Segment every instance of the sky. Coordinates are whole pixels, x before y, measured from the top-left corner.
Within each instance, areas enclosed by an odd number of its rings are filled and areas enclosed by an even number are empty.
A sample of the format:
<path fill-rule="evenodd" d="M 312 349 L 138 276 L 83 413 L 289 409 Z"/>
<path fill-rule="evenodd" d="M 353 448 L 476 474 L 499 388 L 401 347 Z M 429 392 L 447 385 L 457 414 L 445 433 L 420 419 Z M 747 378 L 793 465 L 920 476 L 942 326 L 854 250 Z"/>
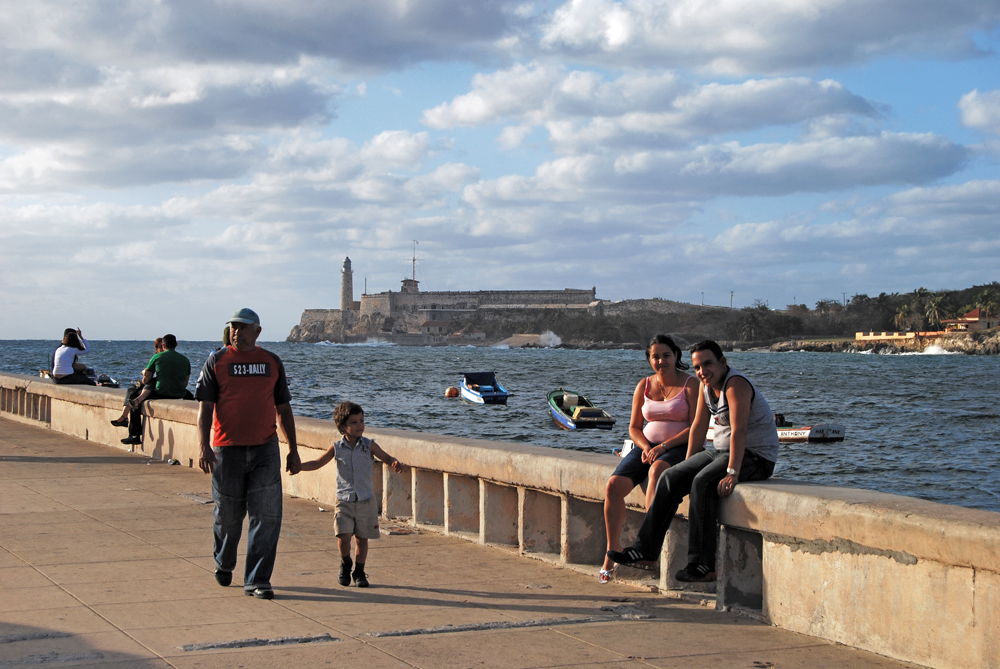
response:
<path fill-rule="evenodd" d="M 183 340 L 216 339 L 231 313 L 246 305 L 261 314 L 264 340 L 283 340 L 306 308 L 339 308 L 343 258 L 353 261 L 355 295 L 396 290 L 415 267 L 421 290 L 596 288 L 599 299 L 656 298 L 741 308 L 762 300 L 774 308 L 868 294 L 961 288 L 1000 280 L 1000 2 L 996 0 L 582 0 L 527 2 L 464 0 L 90 0 L 0 1 L 0 337 L 58 339 L 64 327 L 80 327 L 90 339 L 151 339 L 170 331 Z"/>

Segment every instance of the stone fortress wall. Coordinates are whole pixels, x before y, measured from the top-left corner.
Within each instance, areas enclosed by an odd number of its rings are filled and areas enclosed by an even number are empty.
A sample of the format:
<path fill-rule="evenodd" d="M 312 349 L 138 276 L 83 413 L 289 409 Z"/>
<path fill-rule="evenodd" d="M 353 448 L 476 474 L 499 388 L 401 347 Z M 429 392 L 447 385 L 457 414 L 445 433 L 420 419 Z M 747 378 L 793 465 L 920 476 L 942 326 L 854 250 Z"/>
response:
<path fill-rule="evenodd" d="M 419 292 L 419 282 L 414 279 L 403 279 L 401 290 L 362 295 L 359 302 L 353 301 L 353 279 L 350 259 L 346 257 L 342 272 L 341 309 L 305 309 L 299 323 L 293 329 L 286 340 L 307 342 L 328 341 L 340 342 L 357 341 L 382 334 L 422 335 L 422 325 L 427 322 L 445 322 L 465 318 L 481 309 L 550 309 L 593 310 L 601 304 L 596 298 L 596 286 L 588 289 L 471 291 L 443 291 Z M 409 343 L 433 343 L 419 341 Z"/>

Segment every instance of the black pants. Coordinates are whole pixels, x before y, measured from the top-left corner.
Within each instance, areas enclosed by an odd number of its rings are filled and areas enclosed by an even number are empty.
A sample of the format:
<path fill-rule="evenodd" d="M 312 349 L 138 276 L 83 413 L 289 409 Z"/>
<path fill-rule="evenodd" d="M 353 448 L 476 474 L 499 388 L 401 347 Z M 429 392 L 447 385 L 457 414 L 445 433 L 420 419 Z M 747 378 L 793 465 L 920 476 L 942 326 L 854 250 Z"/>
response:
<path fill-rule="evenodd" d="M 141 438 L 143 433 L 143 418 L 140 404 L 138 408 L 130 409 L 129 424 L 129 436 L 135 438 Z M 162 395 L 153 389 L 148 397 L 144 401 L 159 399 L 195 399 L 187 389 L 184 396 L 180 397 Z M 128 389 L 126 396 L 126 402 L 129 402 L 142 392 L 143 387 L 133 388 Z"/>
<path fill-rule="evenodd" d="M 717 485 L 726 475 L 730 453 L 704 449 L 665 471 L 658 480 L 653 501 L 640 527 L 635 544 L 646 559 L 658 560 L 669 526 L 683 497 L 690 493 L 688 527 L 689 534 L 688 559 L 690 563 L 706 565 L 714 572 L 717 543 L 717 522 L 719 501 Z M 775 464 L 745 450 L 738 481 L 755 481 L 770 478 Z"/>
<path fill-rule="evenodd" d="M 52 377 L 53 382 L 61 385 L 66 384 L 86 385 L 95 386 L 97 384 L 83 373 L 84 372 L 75 371 L 71 374 L 60 378 Z"/>

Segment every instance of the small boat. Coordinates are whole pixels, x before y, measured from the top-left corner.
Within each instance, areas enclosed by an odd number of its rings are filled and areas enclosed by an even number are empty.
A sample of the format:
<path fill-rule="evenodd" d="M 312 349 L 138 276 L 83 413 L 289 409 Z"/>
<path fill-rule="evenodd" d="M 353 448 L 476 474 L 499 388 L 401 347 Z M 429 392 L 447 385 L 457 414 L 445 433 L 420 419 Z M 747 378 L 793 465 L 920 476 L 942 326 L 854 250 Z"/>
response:
<path fill-rule="evenodd" d="M 777 428 L 779 443 L 827 442 L 844 441 L 846 434 L 846 429 L 844 425 L 833 423 L 824 423 L 811 426 L 794 426 L 786 423 Z M 630 439 L 626 439 L 622 448 L 613 450 L 613 454 L 623 458 L 636 446 Z M 711 442 L 714 435 L 714 423 L 709 426 L 706 438 L 706 442 Z"/>
<path fill-rule="evenodd" d="M 581 394 L 559 388 L 548 393 L 548 402 L 551 415 L 556 425 L 567 430 L 590 428 L 609 430 L 614 426 L 615 421 L 607 411 L 596 406 Z"/>
<path fill-rule="evenodd" d="M 479 372 L 465 373 L 460 384 L 460 393 L 462 398 L 477 404 L 506 404 L 510 394 L 497 379 L 495 372 Z"/>
<path fill-rule="evenodd" d="M 833 423 L 824 423 L 811 426 L 800 426 L 786 425 L 777 427 L 779 442 L 784 443 L 821 442 L 844 441 L 846 433 L 845 426 Z M 714 427 L 710 426 L 706 437 L 708 441 L 712 441 L 714 434 Z"/>

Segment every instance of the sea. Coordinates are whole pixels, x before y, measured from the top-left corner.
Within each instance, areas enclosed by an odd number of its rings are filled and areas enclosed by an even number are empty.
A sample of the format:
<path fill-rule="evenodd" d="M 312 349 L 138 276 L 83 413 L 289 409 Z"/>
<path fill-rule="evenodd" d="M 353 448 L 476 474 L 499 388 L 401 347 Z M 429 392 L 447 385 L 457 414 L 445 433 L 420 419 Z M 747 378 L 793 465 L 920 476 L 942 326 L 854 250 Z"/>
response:
<path fill-rule="evenodd" d="M 844 442 L 783 444 L 774 476 L 893 493 L 972 508 L 1000 511 L 1000 357 L 962 355 L 931 349 L 921 354 L 883 355 L 853 353 L 769 352 L 734 352 L 727 355 L 730 365 L 745 374 L 778 412 L 798 426 L 833 421 L 847 426 Z M 330 419 L 334 406 L 345 399 L 359 403 L 365 410 L 367 425 L 609 454 L 627 438 L 631 398 L 637 382 L 651 373 L 642 350 L 513 349 L 493 347 L 408 347 L 379 343 L 349 345 L 259 342 L 284 360 L 296 415 Z M 617 422 L 611 431 L 585 430 L 565 431 L 555 427 L 548 413 L 546 394 L 557 387 L 579 393 L 610 412 Z M 152 341 L 90 341 L 91 350 L 80 361 L 125 383 L 139 377 L 152 352 Z M 445 396 L 446 387 L 458 385 L 463 372 L 493 371 L 512 394 L 506 406 L 484 406 Z M 0 342 L 0 371 L 36 375 L 59 342 L 35 340 L 4 340 Z M 181 341 L 178 349 L 192 361 L 192 390 L 201 364 L 219 342 Z"/>

